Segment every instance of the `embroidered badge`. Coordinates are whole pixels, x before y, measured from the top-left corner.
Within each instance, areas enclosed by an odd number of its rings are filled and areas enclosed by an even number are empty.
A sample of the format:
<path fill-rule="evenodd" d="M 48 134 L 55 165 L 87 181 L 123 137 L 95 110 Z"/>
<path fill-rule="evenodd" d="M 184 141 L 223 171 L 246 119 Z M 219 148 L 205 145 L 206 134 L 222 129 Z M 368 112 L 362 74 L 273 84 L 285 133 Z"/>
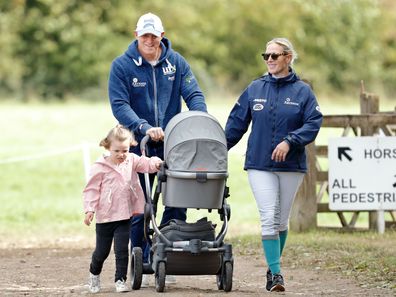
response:
<path fill-rule="evenodd" d="M 136 78 L 133 78 L 132 82 L 132 86 L 136 88 L 139 87 L 144 87 L 146 86 L 146 82 L 140 82 L 139 83 L 138 78 L 134 77 Z"/>

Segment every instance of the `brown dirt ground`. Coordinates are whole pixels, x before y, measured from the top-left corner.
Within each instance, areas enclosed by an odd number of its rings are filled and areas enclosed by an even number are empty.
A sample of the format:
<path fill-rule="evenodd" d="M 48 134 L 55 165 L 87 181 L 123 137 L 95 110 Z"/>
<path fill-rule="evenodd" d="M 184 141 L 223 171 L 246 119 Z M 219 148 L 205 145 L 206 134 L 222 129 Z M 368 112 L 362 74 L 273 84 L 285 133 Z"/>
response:
<path fill-rule="evenodd" d="M 231 292 L 227 293 L 217 290 L 216 277 L 212 275 L 198 276 L 177 276 L 177 283 L 166 286 L 165 293 L 156 293 L 152 278 L 150 287 L 126 293 L 122 295 L 142 296 L 146 297 L 161 294 L 168 296 L 264 296 L 268 295 L 297 296 L 395 296 L 391 290 L 384 288 L 364 288 L 353 280 L 328 271 L 311 269 L 307 270 L 300 267 L 283 267 L 287 291 L 283 293 L 270 293 L 265 290 L 265 264 L 262 256 L 256 255 L 242 256 L 236 251 L 234 255 L 234 265 L 233 288 Z M 89 295 L 86 283 L 90 258 L 93 248 L 71 248 L 42 247 L 38 248 L 6 248 L 0 249 L 0 296 L 66 296 Z M 113 281 L 114 269 L 114 257 L 112 253 L 105 264 L 101 278 L 102 282 L 102 291 L 95 296 L 119 296 L 119 293 L 115 293 Z"/>

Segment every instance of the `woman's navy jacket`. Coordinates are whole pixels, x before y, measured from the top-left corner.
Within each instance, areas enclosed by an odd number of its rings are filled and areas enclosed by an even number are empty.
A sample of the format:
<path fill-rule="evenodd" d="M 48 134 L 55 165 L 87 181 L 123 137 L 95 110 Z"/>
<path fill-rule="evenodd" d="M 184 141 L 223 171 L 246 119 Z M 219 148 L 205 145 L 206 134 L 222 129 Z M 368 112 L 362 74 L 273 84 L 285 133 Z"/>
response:
<path fill-rule="evenodd" d="M 244 169 L 253 169 L 269 171 L 307 172 L 305 146 L 315 140 L 322 122 L 322 115 L 314 94 L 308 84 L 300 80 L 292 69 L 287 77 L 277 79 L 267 74 L 253 81 L 245 90 L 239 98 L 232 110 L 227 121 L 225 128 L 228 150 L 237 144 L 252 123 L 251 130 L 248 140 Z M 271 155 L 276 146 L 284 140 L 290 144 L 290 150 L 284 162 L 276 162 L 271 159 Z"/>

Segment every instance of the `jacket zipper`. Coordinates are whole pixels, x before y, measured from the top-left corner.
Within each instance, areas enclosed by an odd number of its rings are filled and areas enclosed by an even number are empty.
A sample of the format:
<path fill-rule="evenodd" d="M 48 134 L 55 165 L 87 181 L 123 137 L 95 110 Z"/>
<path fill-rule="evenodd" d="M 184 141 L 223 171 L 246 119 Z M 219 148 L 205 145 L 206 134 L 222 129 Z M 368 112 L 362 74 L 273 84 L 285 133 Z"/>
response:
<path fill-rule="evenodd" d="M 153 85 L 154 91 L 153 89 L 154 97 L 154 111 L 155 117 L 156 127 L 159 127 L 158 110 L 158 105 L 157 90 L 156 81 L 155 68 L 156 67 L 152 66 L 153 74 Z"/>

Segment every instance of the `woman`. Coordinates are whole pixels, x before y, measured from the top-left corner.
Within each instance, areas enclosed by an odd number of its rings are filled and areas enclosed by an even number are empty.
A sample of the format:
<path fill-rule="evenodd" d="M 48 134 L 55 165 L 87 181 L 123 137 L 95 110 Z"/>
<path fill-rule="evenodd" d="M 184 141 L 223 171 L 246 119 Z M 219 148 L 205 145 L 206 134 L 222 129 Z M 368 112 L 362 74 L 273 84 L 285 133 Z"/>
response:
<path fill-rule="evenodd" d="M 268 266 L 266 290 L 271 291 L 285 291 L 284 282 L 280 267 L 280 259 L 287 238 L 289 217 L 295 195 L 307 170 L 305 146 L 315 140 L 322 122 L 322 116 L 316 99 L 310 87 L 298 77 L 291 67 L 297 55 L 290 41 L 285 38 L 276 38 L 266 43 L 266 51 L 262 55 L 267 66 L 268 72 L 251 83 L 241 95 L 230 113 L 226 125 L 226 133 L 228 149 L 232 148 L 242 137 L 252 121 L 251 132 L 249 136 L 244 168 L 248 173 L 249 182 L 256 201 L 260 216 L 263 249 Z"/>

